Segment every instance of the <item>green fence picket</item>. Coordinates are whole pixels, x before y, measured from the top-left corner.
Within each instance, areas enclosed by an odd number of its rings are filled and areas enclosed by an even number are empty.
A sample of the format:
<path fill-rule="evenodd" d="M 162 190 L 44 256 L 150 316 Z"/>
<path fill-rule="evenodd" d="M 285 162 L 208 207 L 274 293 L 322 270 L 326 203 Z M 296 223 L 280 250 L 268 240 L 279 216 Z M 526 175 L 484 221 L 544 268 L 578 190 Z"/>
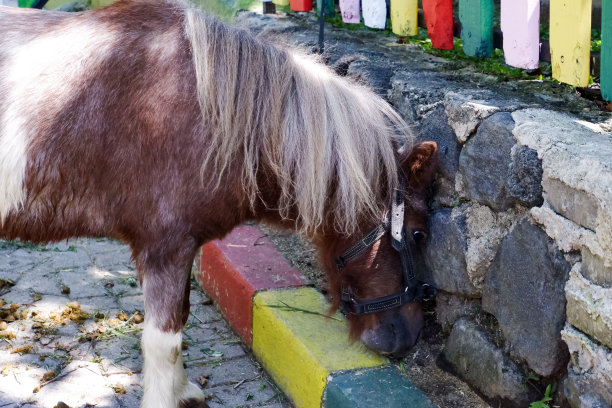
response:
<path fill-rule="evenodd" d="M 325 8 L 324 9 L 324 13 L 325 17 L 334 17 L 336 13 L 335 12 L 335 4 L 334 0 L 320 0 L 318 1 L 317 2 L 317 12 L 320 16 L 321 12 L 321 7 Z"/>
<path fill-rule="evenodd" d="M 602 0 L 601 39 L 601 57 L 600 80 L 600 85 L 603 98 L 609 101 L 612 100 L 612 0 Z"/>
<path fill-rule="evenodd" d="M 490 56 L 493 50 L 493 11 L 494 9 L 493 0 L 459 0 L 459 18 L 462 26 L 461 35 L 464 52 L 469 56 L 479 56 L 483 57 Z"/>

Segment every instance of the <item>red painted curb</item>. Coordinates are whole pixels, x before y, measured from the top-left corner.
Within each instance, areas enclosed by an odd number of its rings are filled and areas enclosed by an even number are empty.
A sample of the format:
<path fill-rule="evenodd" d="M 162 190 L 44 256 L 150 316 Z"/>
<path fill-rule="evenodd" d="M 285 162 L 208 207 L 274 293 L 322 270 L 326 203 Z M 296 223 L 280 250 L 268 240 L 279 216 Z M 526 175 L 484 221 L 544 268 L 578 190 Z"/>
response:
<path fill-rule="evenodd" d="M 222 240 L 213 241 L 203 246 L 196 278 L 207 294 L 215 301 L 230 324 L 248 345 L 252 345 L 252 298 L 256 291 L 270 289 L 292 287 L 305 285 L 309 283 L 295 268 L 291 267 L 288 263 L 261 231 L 254 227 L 248 226 L 239 226 Z"/>

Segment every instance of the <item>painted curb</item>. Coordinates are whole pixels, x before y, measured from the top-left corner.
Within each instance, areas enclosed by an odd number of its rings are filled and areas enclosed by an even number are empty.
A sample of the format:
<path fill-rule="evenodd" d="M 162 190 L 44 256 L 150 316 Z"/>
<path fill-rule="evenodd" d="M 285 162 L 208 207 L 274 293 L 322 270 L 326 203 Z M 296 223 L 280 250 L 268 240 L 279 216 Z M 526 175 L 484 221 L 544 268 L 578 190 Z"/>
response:
<path fill-rule="evenodd" d="M 222 240 L 209 243 L 203 246 L 199 262 L 199 272 L 196 278 L 204 290 L 219 307 L 226 319 L 248 346 L 252 345 L 252 300 L 256 291 L 277 288 L 302 286 L 308 283 L 298 270 L 293 268 L 279 255 L 274 246 L 257 228 L 250 226 L 239 226 Z"/>
<path fill-rule="evenodd" d="M 348 325 L 341 315 L 337 314 L 331 318 L 324 317 L 329 305 L 321 294 L 309 286 L 296 289 L 264 292 L 256 294 L 253 313 L 253 351 L 255 355 L 275 381 L 291 398 L 297 407 L 320 407 L 329 374 L 337 371 L 380 366 L 386 364 L 387 360 L 368 350 L 358 342 L 350 344 L 347 337 Z M 288 308 L 276 307 L 284 305 L 321 314 L 300 313 Z"/>
<path fill-rule="evenodd" d="M 203 246 L 195 278 L 218 306 L 232 327 L 252 349 L 255 356 L 278 385 L 298 408 L 391 408 L 396 407 L 429 408 L 435 407 L 424 394 L 394 368 L 387 365 L 387 360 L 367 349 L 359 342 L 350 343 L 348 336 L 348 321 L 338 313 L 331 318 L 326 316 L 329 305 L 324 296 L 310 286 L 298 271 L 291 267 L 270 241 L 254 226 L 240 226 L 221 241 L 214 241 Z M 304 313 L 296 309 L 303 309 L 313 313 Z"/>

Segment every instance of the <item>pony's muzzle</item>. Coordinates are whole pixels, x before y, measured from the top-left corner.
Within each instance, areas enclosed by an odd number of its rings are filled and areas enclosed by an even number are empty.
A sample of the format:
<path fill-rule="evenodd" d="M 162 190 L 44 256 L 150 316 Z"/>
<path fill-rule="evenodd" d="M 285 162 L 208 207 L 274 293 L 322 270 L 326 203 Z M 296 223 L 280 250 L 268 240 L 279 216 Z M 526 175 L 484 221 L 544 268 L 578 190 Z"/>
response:
<path fill-rule="evenodd" d="M 404 357 L 414 346 L 420 337 L 423 326 L 423 315 L 420 303 L 414 302 L 397 309 L 380 313 L 377 324 L 371 328 L 364 331 L 361 336 L 362 342 L 368 347 L 381 354 L 396 357 Z"/>

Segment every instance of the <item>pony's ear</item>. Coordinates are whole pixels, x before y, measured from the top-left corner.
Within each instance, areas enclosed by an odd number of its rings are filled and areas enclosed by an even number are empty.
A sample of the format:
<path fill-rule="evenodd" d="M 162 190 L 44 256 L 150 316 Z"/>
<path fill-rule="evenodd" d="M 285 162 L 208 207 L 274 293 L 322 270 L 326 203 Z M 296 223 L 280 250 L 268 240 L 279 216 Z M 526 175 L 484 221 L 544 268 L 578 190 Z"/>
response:
<path fill-rule="evenodd" d="M 427 187 L 432 180 L 437 169 L 438 159 L 438 150 L 437 143 L 432 141 L 424 141 L 414 146 L 412 150 L 405 157 L 402 161 L 402 167 L 407 180 L 407 186 L 413 189 L 418 190 Z"/>

